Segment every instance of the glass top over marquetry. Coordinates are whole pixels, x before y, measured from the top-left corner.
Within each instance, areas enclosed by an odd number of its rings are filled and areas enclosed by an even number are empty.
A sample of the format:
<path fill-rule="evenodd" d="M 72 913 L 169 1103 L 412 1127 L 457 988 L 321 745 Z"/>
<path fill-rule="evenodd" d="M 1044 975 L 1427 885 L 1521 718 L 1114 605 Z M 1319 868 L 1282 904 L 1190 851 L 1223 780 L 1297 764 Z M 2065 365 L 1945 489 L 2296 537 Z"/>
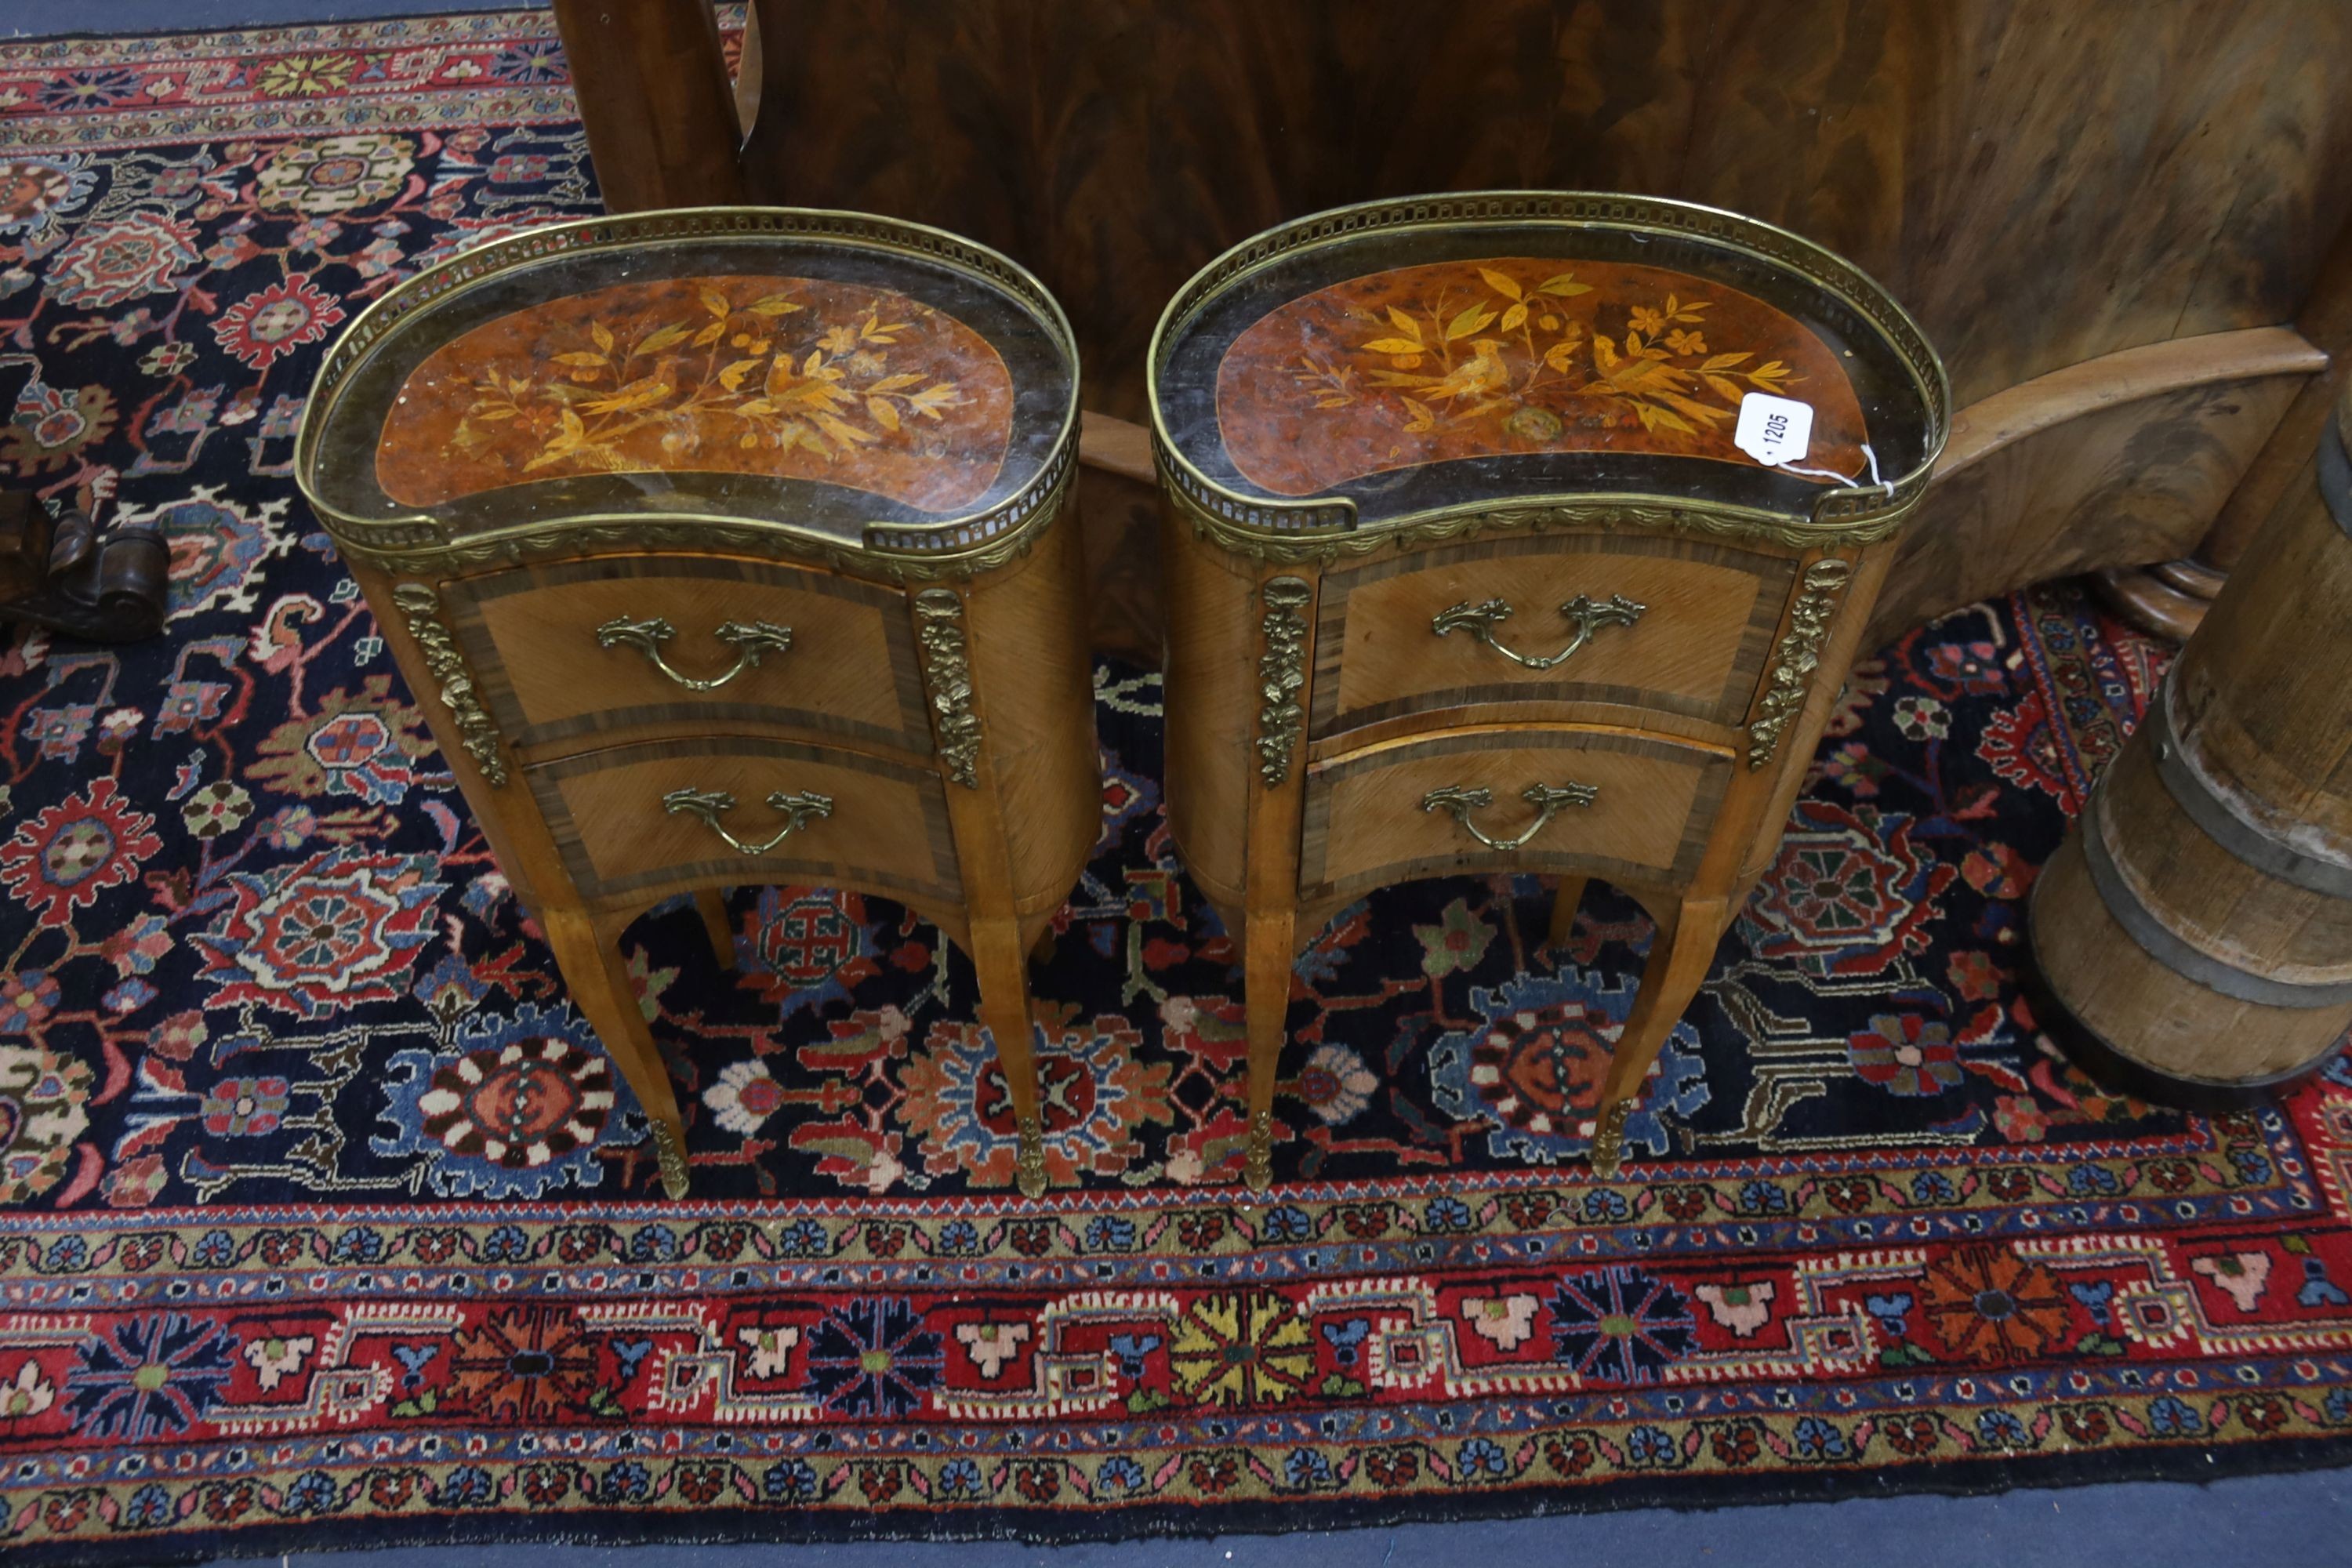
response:
<path fill-rule="evenodd" d="M 1817 522 L 1870 521 L 1914 500 L 1944 439 L 1948 395 L 1940 365 L 1906 314 L 1858 270 L 1790 235 L 1715 210 L 1644 198 L 1536 193 L 1487 193 L 1370 205 L 1305 220 L 1239 247 L 1192 280 L 1163 317 L 1151 358 L 1151 393 L 1163 469 L 1181 490 L 1239 525 L 1277 531 L 1352 529 L 1462 508 L 1580 496 L 1620 496 Z M 1798 446 L 1741 444 L 1741 418 L 1789 414 L 1810 425 Z"/>
<path fill-rule="evenodd" d="M 1024 527 L 1066 476 L 1075 432 L 1076 367 L 1066 322 L 1034 279 L 998 255 L 937 231 L 866 216 L 773 208 L 634 215 L 535 230 L 467 252 L 406 282 L 362 316 L 330 356 L 307 416 L 297 473 L 340 542 L 383 553 L 519 542 L 554 548 L 551 530 L 627 530 L 632 520 L 659 520 L 667 542 L 692 544 L 685 520 L 705 520 L 715 549 L 735 547 L 735 523 L 889 552 L 956 553 Z"/>

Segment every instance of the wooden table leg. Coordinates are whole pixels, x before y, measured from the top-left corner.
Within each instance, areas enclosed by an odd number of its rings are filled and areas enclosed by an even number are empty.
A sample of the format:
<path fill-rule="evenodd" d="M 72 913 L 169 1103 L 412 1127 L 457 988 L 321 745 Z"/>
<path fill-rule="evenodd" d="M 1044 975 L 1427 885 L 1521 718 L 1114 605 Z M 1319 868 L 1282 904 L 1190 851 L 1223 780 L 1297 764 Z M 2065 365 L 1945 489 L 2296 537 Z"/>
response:
<path fill-rule="evenodd" d="M 1033 1199 L 1044 1195 L 1048 1184 L 1043 1145 L 1038 1073 L 1034 1045 L 1034 1032 L 1024 949 L 1015 921 L 1009 916 L 973 916 L 970 920 L 970 942 L 981 994 L 979 1012 L 993 1040 L 1013 1107 L 1018 1141 L 1017 1180 L 1021 1194 Z"/>
<path fill-rule="evenodd" d="M 1586 889 L 1587 879 L 1580 876 L 1562 876 L 1559 879 L 1551 911 L 1546 945 L 1556 950 L 1564 946 L 1572 933 L 1575 917 Z"/>
<path fill-rule="evenodd" d="M 1613 1179 L 1622 1163 L 1624 1122 L 1652 1065 L 1704 980 L 1722 932 L 1728 905 L 1723 900 L 1685 901 L 1672 909 L 1672 920 L 1662 920 L 1647 960 L 1634 1006 L 1616 1044 L 1597 1106 L 1591 1157 L 1596 1174 Z"/>
<path fill-rule="evenodd" d="M 1271 1185 L 1271 1107 L 1277 1080 L 1280 1054 L 1286 1037 L 1286 1016 L 1293 973 L 1295 919 L 1288 910 L 1249 917 L 1245 920 L 1244 1000 L 1248 1042 L 1246 1068 L 1248 1138 L 1244 1179 L 1251 1191 L 1265 1192 Z"/>
<path fill-rule="evenodd" d="M 549 907 L 542 911 L 541 923 L 572 1000 L 631 1087 L 648 1120 L 665 1191 L 674 1199 L 686 1196 L 688 1182 L 682 1120 L 672 1082 L 652 1036 L 618 944 L 629 917 L 614 915 L 593 921 L 577 909 Z"/>
<path fill-rule="evenodd" d="M 721 970 L 732 970 L 737 967 L 734 929 L 722 889 L 706 888 L 696 891 L 695 901 L 715 959 Z"/>

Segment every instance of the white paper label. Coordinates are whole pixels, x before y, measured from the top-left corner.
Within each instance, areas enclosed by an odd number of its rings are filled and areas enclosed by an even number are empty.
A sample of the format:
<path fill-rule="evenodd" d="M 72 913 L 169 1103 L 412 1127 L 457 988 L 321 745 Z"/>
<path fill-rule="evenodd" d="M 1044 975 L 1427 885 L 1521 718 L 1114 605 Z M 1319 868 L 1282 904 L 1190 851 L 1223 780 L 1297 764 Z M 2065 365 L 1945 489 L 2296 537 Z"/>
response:
<path fill-rule="evenodd" d="M 1738 447 L 1769 467 L 1801 461 L 1808 454 L 1813 411 L 1807 403 L 1751 391 L 1741 401 L 1734 440 Z"/>

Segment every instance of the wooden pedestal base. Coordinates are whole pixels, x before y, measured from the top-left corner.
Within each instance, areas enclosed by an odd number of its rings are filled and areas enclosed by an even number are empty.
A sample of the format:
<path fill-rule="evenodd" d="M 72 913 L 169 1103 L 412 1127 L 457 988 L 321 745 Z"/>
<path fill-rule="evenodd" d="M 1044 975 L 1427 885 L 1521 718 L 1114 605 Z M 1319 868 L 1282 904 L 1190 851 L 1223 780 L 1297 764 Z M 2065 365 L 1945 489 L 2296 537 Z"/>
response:
<path fill-rule="evenodd" d="M 2148 566 L 2106 569 L 2090 574 L 2095 595 L 2111 612 L 2138 630 L 2180 642 L 2194 634 L 2227 577 L 2225 574 L 2190 557 Z"/>

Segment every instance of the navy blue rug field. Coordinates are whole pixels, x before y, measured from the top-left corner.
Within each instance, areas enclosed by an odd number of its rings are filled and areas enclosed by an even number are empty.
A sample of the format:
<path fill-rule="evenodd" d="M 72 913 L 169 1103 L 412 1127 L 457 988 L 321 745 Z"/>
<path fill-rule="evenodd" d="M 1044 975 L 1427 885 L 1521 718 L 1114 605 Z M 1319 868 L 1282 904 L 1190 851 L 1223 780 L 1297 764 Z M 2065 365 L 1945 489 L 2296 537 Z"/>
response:
<path fill-rule="evenodd" d="M 318 360 L 339 327 L 415 266 L 595 200 L 552 26 L 535 12 L 0 49 L 0 479 L 166 532 L 175 562 L 170 635 L 119 651 L 12 635 L 0 666 L 0 1531 L 10 1561 L 121 1563 L 407 1541 L 1134 1535 L 2284 1468 L 2352 1458 L 2352 1239 L 2343 1185 L 2352 1082 L 2323 1078 L 2274 1110 L 2193 1118 L 2101 1092 L 2048 1047 L 2017 987 L 2024 892 L 2151 689 L 2165 658 L 2058 587 L 1966 609 L 1859 668 L 1779 855 L 1642 1096 L 1626 1169 L 1604 1182 L 1581 1160 L 1599 1071 L 1630 1005 L 1651 928 L 1629 900 L 1597 887 L 1563 946 L 1545 944 L 1548 889 L 1527 879 L 1423 881 L 1345 910 L 1298 964 L 1269 1200 L 1241 1190 L 1243 1034 L 1234 946 L 1176 868 L 1160 808 L 1157 679 L 1113 665 L 1097 671 L 1105 832 L 1037 977 L 1051 1096 L 1046 1201 L 1012 1196 L 1013 1133 L 964 958 L 899 907 L 818 889 L 739 889 L 737 972 L 715 964 L 691 908 L 656 909 L 630 935 L 630 960 L 688 1111 L 693 1197 L 662 1199 L 646 1130 L 499 876 L 366 611 L 289 479 L 290 441 Z M 447 1108 L 455 1083 L 508 1106 L 530 1161 L 487 1161 Z"/>

